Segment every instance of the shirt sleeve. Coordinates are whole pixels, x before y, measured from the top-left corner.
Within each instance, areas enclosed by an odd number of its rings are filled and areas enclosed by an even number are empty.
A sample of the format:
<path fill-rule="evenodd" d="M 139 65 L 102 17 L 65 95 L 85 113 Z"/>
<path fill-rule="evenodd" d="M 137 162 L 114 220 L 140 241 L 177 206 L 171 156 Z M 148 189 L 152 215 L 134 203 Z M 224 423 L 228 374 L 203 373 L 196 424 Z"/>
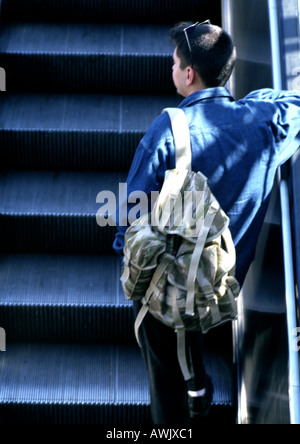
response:
<path fill-rule="evenodd" d="M 163 183 L 166 169 L 175 168 L 175 159 L 172 163 L 171 157 L 175 158 L 175 154 L 171 155 L 172 150 L 174 153 L 174 146 L 169 119 L 167 115 L 163 114 L 156 119 L 152 124 L 137 148 L 126 183 L 126 189 L 127 193 L 122 198 L 117 210 L 117 232 L 113 247 L 115 251 L 119 256 L 123 256 L 124 241 L 125 233 L 129 225 L 128 215 L 131 210 L 142 208 L 143 214 L 139 213 L 136 215 L 139 217 L 151 211 L 151 192 L 160 191 Z M 143 201 L 142 205 L 138 196 L 141 195 Z M 124 212 L 127 214 L 126 221 L 124 223 Z M 123 218 L 119 217 L 122 211 Z"/>
<path fill-rule="evenodd" d="M 296 91 L 276 91 L 269 89 L 264 89 L 266 90 L 255 91 L 248 95 L 246 99 L 250 100 L 252 99 L 257 101 L 262 113 L 269 114 L 269 123 L 274 140 L 275 147 L 278 158 L 278 167 L 290 159 L 299 147 L 300 145 L 300 93 Z"/>

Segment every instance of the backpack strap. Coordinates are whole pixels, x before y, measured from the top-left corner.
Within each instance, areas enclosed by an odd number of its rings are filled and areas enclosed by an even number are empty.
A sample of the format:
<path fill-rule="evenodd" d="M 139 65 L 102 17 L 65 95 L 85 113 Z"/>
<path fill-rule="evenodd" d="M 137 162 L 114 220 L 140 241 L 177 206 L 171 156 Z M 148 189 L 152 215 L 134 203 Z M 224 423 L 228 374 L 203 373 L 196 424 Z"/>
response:
<path fill-rule="evenodd" d="M 166 271 L 167 269 L 174 259 L 170 254 L 165 254 L 163 259 L 156 269 L 148 289 L 145 296 L 142 300 L 142 307 L 136 319 L 135 324 L 135 335 L 139 346 L 141 346 L 139 338 L 139 330 L 143 321 L 149 310 L 149 304 L 150 300 L 155 292 L 159 281 Z"/>
<path fill-rule="evenodd" d="M 224 241 L 227 251 L 231 259 L 231 263 L 232 267 L 229 273 L 228 272 L 229 276 L 235 276 L 236 262 L 236 250 L 233 241 L 231 233 L 229 229 L 228 227 L 222 234 L 222 237 Z"/>
<path fill-rule="evenodd" d="M 217 201 L 213 201 L 210 206 L 207 213 L 206 217 L 203 216 L 203 221 L 204 221 L 202 229 L 197 240 L 191 260 L 187 281 L 187 287 L 186 310 L 186 315 L 190 316 L 194 316 L 195 285 L 199 264 L 203 251 L 209 231 L 213 223 L 215 217 L 219 208 Z"/>
<path fill-rule="evenodd" d="M 171 121 L 173 135 L 174 139 L 176 159 L 176 169 L 184 169 L 192 171 L 192 158 L 190 138 L 190 134 L 188 122 L 185 114 L 183 110 L 179 108 L 165 108 L 162 113 L 166 112 L 169 116 Z"/>

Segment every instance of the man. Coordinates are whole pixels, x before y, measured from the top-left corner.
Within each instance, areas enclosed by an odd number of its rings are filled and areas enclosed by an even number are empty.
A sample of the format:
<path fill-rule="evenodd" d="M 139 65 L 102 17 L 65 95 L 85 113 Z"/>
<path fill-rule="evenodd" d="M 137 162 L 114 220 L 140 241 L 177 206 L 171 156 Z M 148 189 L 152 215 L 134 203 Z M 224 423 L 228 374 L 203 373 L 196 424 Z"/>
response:
<path fill-rule="evenodd" d="M 219 27 L 206 23 L 192 25 L 182 22 L 171 31 L 171 37 L 175 44 L 173 72 L 173 80 L 179 94 L 185 98 L 179 106 L 186 114 L 190 126 L 193 171 L 200 171 L 207 177 L 211 189 L 230 219 L 230 227 L 237 252 L 236 276 L 242 286 L 255 253 L 256 245 L 267 209 L 277 169 L 293 155 L 299 145 L 297 138 L 300 127 L 300 94 L 295 92 L 276 92 L 272 90 L 264 90 L 253 92 L 237 103 L 225 88 L 235 65 L 235 48 L 229 35 Z M 140 336 L 143 354 L 149 374 L 152 416 L 155 424 L 189 423 L 191 417 L 202 417 L 208 414 L 213 394 L 213 388 L 201 358 L 197 357 L 194 369 L 195 378 L 185 383 L 177 360 L 176 337 L 173 331 L 164 326 L 148 314 L 140 330 Z M 175 155 L 173 138 L 168 114 L 163 114 L 154 121 L 138 148 L 127 180 L 128 194 L 139 189 L 150 196 L 151 191 L 160 191 L 164 180 L 165 171 L 175 168 Z M 187 333 L 187 342 L 190 349 L 202 353 L 202 335 L 197 333 Z M 113 247 L 122 256 L 125 228 L 120 227 Z M 135 302 L 135 314 L 139 312 L 140 304 Z"/>

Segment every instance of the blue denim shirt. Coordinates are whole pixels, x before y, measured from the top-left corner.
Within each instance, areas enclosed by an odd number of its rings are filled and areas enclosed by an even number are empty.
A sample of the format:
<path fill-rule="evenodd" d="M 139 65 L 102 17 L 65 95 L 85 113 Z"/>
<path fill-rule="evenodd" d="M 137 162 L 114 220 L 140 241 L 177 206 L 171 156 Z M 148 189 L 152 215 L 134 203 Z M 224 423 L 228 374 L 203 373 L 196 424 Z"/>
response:
<path fill-rule="evenodd" d="M 300 94 L 296 92 L 277 91 L 266 89 L 253 92 L 242 100 L 236 102 L 225 88 L 213 88 L 196 92 L 188 97 L 178 106 L 184 110 L 188 120 L 191 134 L 192 162 L 193 172 L 201 171 L 207 178 L 212 191 L 230 219 L 230 226 L 237 252 L 237 278 L 242 284 L 255 254 L 256 245 L 265 216 L 277 169 L 281 165 L 291 157 L 300 145 Z M 175 153 L 170 121 L 167 114 L 162 114 L 152 124 L 137 149 L 127 181 L 128 195 L 135 190 L 143 191 L 149 196 L 152 191 L 160 191 L 163 183 L 166 170 L 175 168 Z M 113 248 L 121 256 L 123 252 L 125 227 L 119 227 Z"/>

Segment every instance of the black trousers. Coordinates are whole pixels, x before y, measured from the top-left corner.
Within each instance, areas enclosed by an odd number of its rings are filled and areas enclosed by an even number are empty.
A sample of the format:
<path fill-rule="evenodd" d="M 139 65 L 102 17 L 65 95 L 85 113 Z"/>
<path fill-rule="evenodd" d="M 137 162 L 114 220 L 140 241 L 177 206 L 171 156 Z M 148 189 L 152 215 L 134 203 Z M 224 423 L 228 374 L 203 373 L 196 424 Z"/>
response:
<path fill-rule="evenodd" d="M 193 378 L 187 382 L 185 381 L 178 361 L 177 352 L 177 337 L 176 332 L 172 329 L 163 325 L 160 321 L 156 320 L 151 314 L 147 314 L 139 330 L 139 337 L 146 366 L 148 371 L 151 401 L 151 407 L 152 419 L 154 424 L 190 424 L 190 417 L 188 403 L 188 390 L 200 390 L 205 388 L 206 380 L 206 373 L 203 361 L 203 335 L 200 333 L 186 333 L 187 358 Z M 135 302 L 134 307 L 135 317 L 137 316 L 141 307 L 141 302 Z"/>

